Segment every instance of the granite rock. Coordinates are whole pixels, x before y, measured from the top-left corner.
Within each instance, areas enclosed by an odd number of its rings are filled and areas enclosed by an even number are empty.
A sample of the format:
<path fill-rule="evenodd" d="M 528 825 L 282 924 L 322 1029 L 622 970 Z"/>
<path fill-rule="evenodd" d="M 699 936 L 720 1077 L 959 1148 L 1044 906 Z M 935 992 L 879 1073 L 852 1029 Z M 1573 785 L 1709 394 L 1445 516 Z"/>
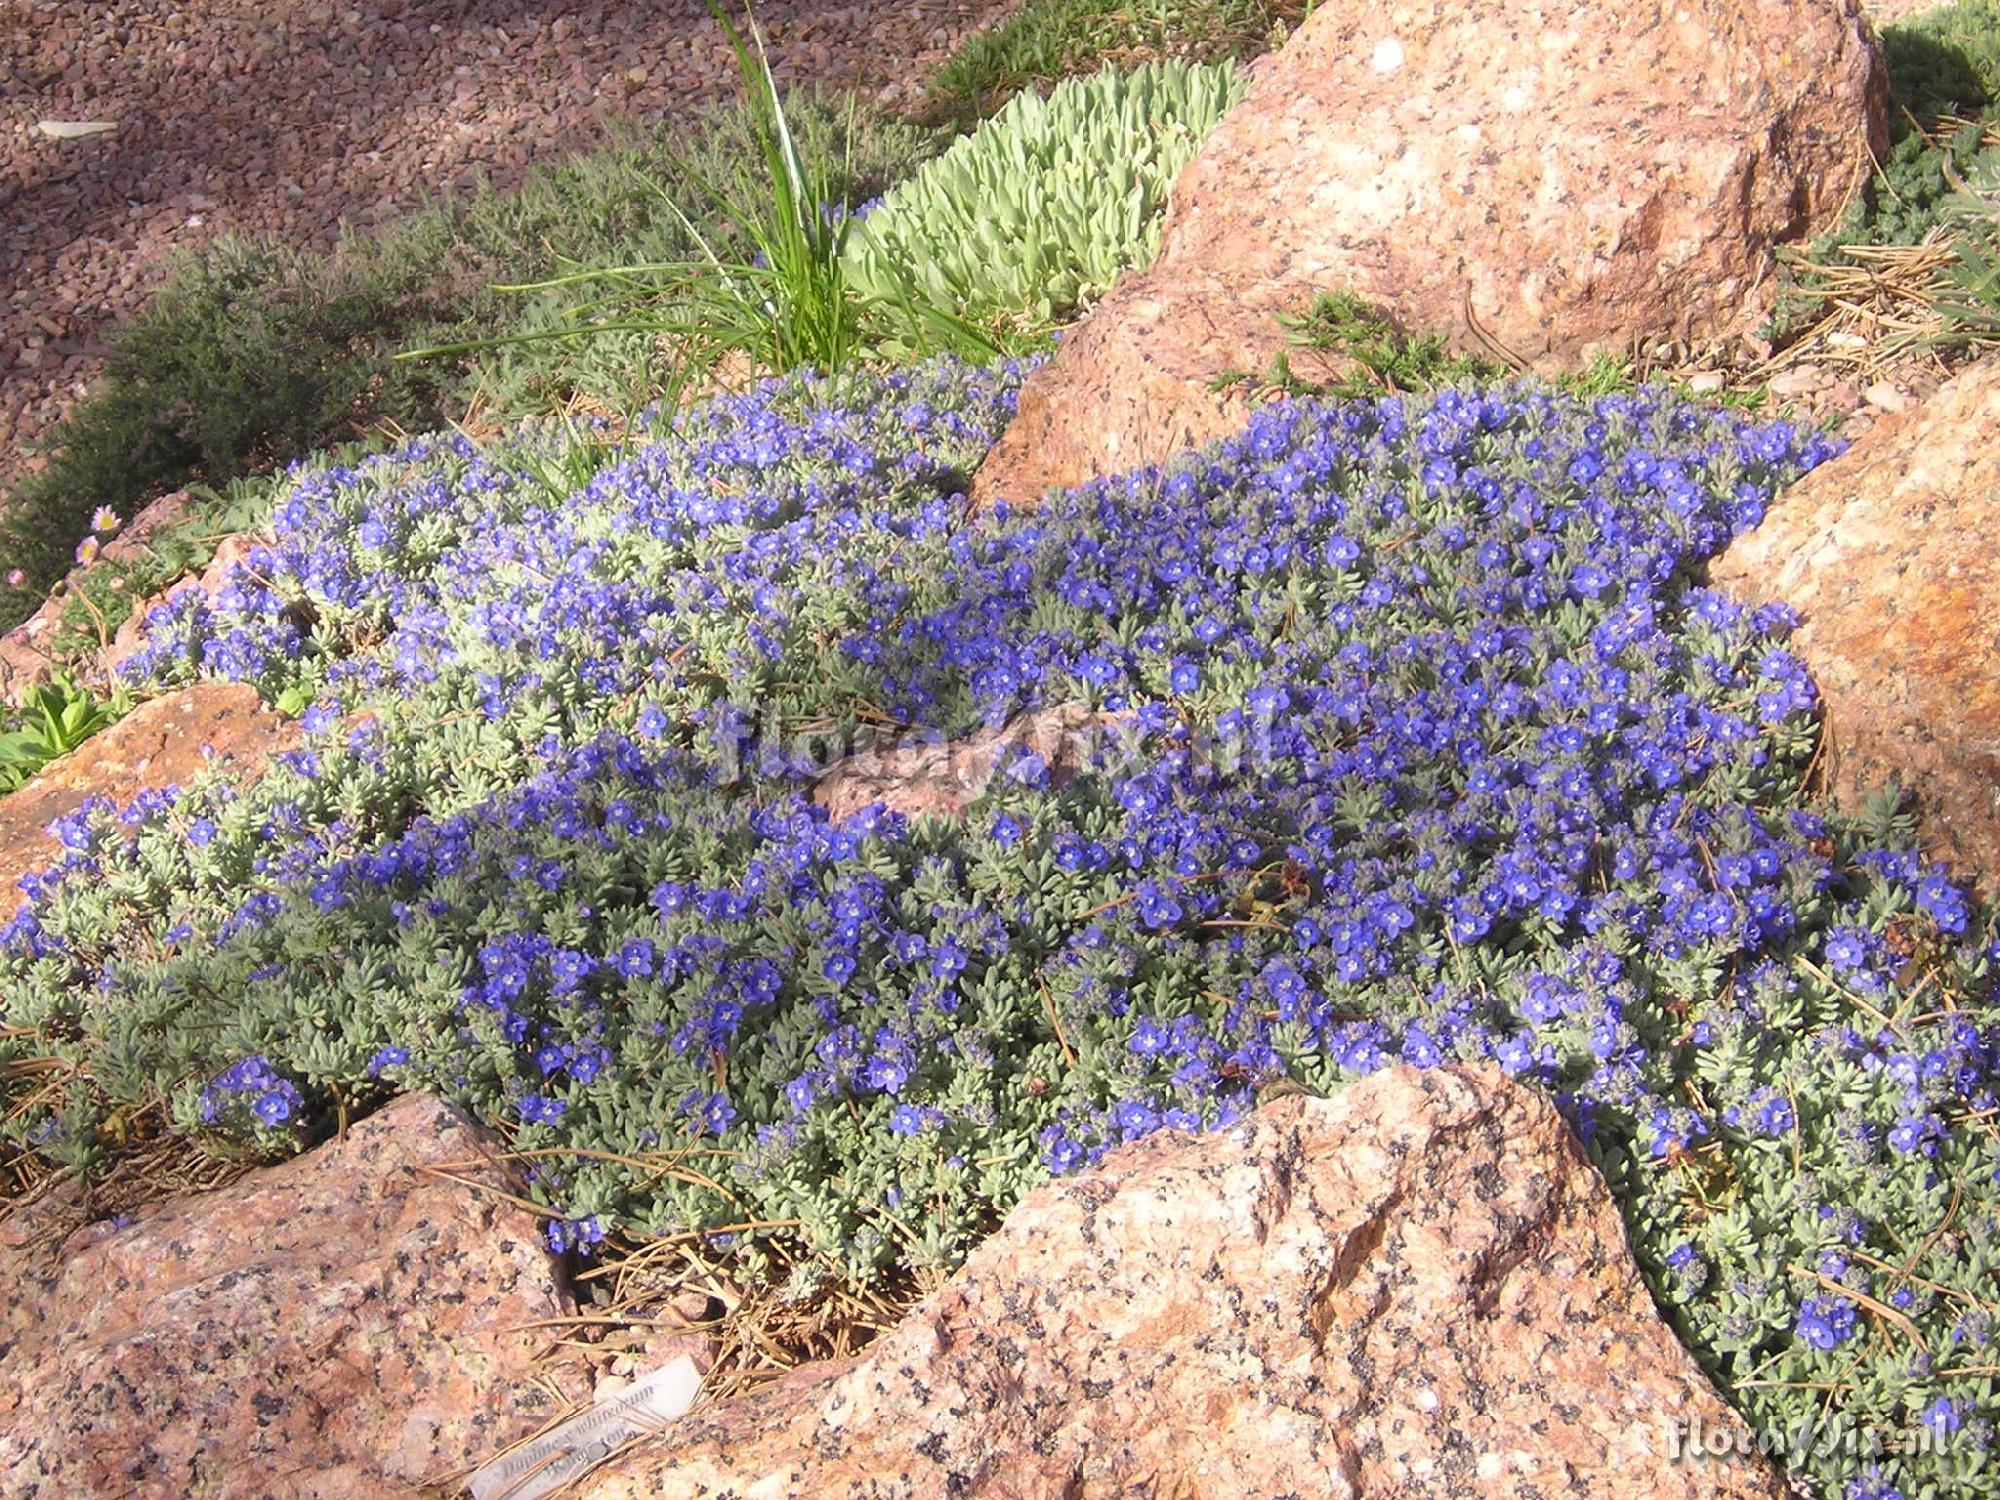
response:
<path fill-rule="evenodd" d="M 690 1414 L 657 1438 L 641 1440 L 581 1487 L 586 1500 L 727 1496 L 741 1500 L 979 1497 L 983 1500 L 1215 1495 L 1385 1497 L 1783 1496 L 1783 1479 L 1759 1458 L 1671 1462 L 1673 1425 L 1696 1422 L 1741 1446 L 1749 1437 L 1659 1317 L 1634 1265 L 1609 1191 L 1548 1099 L 1492 1069 L 1377 1073 L 1332 1101 L 1283 1098 L 1230 1130 L 1197 1139 L 1165 1132 L 1111 1152 L 1098 1167 L 1031 1193 L 947 1285 L 849 1364 L 802 1368 L 758 1394 Z"/>
<path fill-rule="evenodd" d="M 1846 453 L 1812 472 L 1778 498 L 1762 525 L 1737 541 L 1711 568 L 1713 581 L 1750 602 L 1784 602 L 1803 616 L 1790 644 L 1808 663 L 1820 690 L 1823 720 L 1820 772 L 1836 800 L 1853 806 L 1892 782 L 1916 795 L 1926 847 L 1990 889 L 2000 889 L 2000 559 L 1990 539 L 2000 527 L 2000 361 L 1985 361 L 1961 373 L 1928 401 L 1899 414 L 1883 414 Z"/>
<path fill-rule="evenodd" d="M 1024 387 L 1017 417 L 975 478 L 974 500 L 1033 503 L 1050 487 L 1132 469 L 1241 427 L 1259 377 L 1288 343 L 1277 316 L 1305 311 L 1319 292 L 1356 292 L 1410 331 L 1448 333 L 1456 346 L 1557 374 L 1601 352 L 1667 351 L 1752 330 L 1772 305 L 1776 247 L 1831 227 L 1886 145 L 1886 79 L 1877 46 L 1855 0 L 1399 0 L 1387 5 L 1331 0 L 1318 6 L 1186 167 L 1173 190 L 1156 263 L 1122 280 Z"/>
<path fill-rule="evenodd" d="M 194 502 L 188 491 L 180 489 L 150 502 L 103 543 L 96 556 L 72 569 L 39 608 L 24 621 L 0 635 L 0 703 L 21 707 L 31 689 L 50 680 L 57 665 L 53 646 L 71 599 L 93 571 L 114 563 L 131 561 L 144 555 L 160 535 L 185 522 Z M 124 622 L 107 650 L 78 664 L 80 679 L 90 687 L 105 691 L 119 659 L 121 643 L 139 640 L 140 617 L 153 601 L 146 601 Z"/>
<path fill-rule="evenodd" d="M 1020 715 L 1002 725 L 953 741 L 935 737 L 865 749 L 835 762 L 817 784 L 812 797 L 837 823 L 874 804 L 905 816 L 963 817 L 991 780 L 1023 752 L 1039 756 L 1055 784 L 1062 784 L 1089 765 L 1097 764 L 1117 743 L 1117 716 L 1101 714 L 1072 702 Z"/>
<path fill-rule="evenodd" d="M 57 862 L 64 850 L 46 828 L 53 820 L 79 809 L 92 796 L 107 797 L 122 805 L 141 790 L 181 785 L 211 764 L 222 763 L 249 777 L 261 772 L 270 755 L 295 743 L 296 725 L 265 708 L 255 688 L 239 683 L 200 683 L 140 705 L 131 714 L 91 738 L 0 801 L 0 920 L 12 915 L 18 903 L 17 884 L 23 875 Z"/>
<path fill-rule="evenodd" d="M 10 1294 L 0 1309 L 0 1468 L 6 1493 L 22 1500 L 80 1496 L 220 1500 L 410 1500 L 540 1425 L 583 1391 L 537 1380 L 550 1331 L 521 1325 L 566 1315 L 572 1303 L 533 1214 L 427 1167 L 503 1192 L 514 1186 L 495 1139 L 434 1097 L 409 1095 L 353 1127 L 344 1138 L 211 1193 L 161 1204 L 130 1223 L 73 1235 L 57 1270 L 10 1263 Z"/>

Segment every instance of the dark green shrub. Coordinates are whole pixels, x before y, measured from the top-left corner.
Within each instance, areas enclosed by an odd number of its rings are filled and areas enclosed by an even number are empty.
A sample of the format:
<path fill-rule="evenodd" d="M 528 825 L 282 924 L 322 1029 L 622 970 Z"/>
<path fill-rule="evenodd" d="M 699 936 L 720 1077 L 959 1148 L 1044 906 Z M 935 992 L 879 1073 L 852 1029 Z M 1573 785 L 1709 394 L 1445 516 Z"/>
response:
<path fill-rule="evenodd" d="M 0 554 L 26 575 L 21 586 L 0 595 L 0 623 L 19 617 L 66 566 L 90 513 L 104 505 L 122 512 L 195 476 L 217 483 L 359 433 L 370 420 L 420 421 L 436 409 L 438 372 L 390 367 L 393 330 L 421 308 L 421 290 L 352 265 L 268 244 L 229 238 L 186 261 L 151 305 L 117 337 L 101 389 L 55 431 L 52 464 L 19 487 L 0 518 Z"/>

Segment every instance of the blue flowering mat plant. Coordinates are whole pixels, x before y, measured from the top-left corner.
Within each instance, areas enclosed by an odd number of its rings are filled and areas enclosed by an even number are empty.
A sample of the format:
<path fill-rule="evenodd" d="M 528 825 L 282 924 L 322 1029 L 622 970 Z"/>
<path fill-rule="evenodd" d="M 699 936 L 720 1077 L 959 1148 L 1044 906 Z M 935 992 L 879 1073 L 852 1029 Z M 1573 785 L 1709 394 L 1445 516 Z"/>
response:
<path fill-rule="evenodd" d="M 1379 1067 L 1489 1061 L 1553 1093 L 1614 1190 L 1662 1310 L 1757 1427 L 1822 1434 L 1792 1457 L 1830 1495 L 2000 1495 L 1993 1461 L 1996 1044 L 1991 916 L 1918 856 L 1892 808 L 1836 817 L 1810 796 L 1814 693 L 1777 609 L 1747 610 L 1703 586 L 1703 563 L 1836 443 L 1651 388 L 1591 399 L 1528 385 L 1265 408 L 1230 442 L 973 522 L 962 484 L 1011 413 L 1022 370 L 939 361 L 893 375 L 799 376 L 593 439 L 594 473 L 564 467 L 577 433 L 539 428 L 494 448 L 430 438 L 350 467 L 300 472 L 270 516 L 271 543 L 212 601 L 193 590 L 154 611 L 142 684 L 233 678 L 305 709 L 306 743 L 248 788 L 212 779 L 65 820 L 66 856 L 0 938 L 0 1137 L 22 1166 L 103 1169 L 121 1121 L 164 1103 L 176 1128 L 220 1150 L 291 1153 L 395 1089 L 438 1089 L 514 1138 L 561 1250 L 686 1235 L 741 1273 L 863 1286 L 948 1271 L 1030 1186 L 1154 1129 L 1215 1127 L 1281 1087 L 1327 1091 Z M 834 824 L 810 794 L 839 749 L 918 732 L 953 736 L 1063 703 L 1089 705 L 1122 726 L 1079 776 L 1014 754 L 961 821 L 868 811 Z"/>

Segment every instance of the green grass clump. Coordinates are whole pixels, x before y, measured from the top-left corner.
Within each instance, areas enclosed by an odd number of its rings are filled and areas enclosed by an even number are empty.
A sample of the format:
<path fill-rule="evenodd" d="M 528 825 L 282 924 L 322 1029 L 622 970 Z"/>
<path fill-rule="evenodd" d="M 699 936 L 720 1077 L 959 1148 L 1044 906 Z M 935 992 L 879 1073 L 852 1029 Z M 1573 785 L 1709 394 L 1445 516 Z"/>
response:
<path fill-rule="evenodd" d="M 1125 65 L 1170 59 L 1208 63 L 1248 59 L 1272 48 L 1311 10 L 1304 0 L 1051 0 L 1032 0 L 1001 23 L 968 39 L 935 75 L 927 92 L 925 110 L 935 120 L 960 122 L 985 115 L 1023 89 L 1043 90 L 1061 79 L 1093 73 L 1107 64 Z"/>
<path fill-rule="evenodd" d="M 147 498 L 193 481 L 217 485 L 392 426 L 418 431 L 447 425 L 473 406 L 503 418 L 545 410 L 580 394 L 613 405 L 642 404 L 657 373 L 657 339 L 642 336 L 520 345 L 426 362 L 396 362 L 396 353 L 419 345 L 456 345 L 559 322 L 568 311 L 560 297 L 507 295 L 494 286 L 639 258 L 667 259 L 695 254 L 697 233 L 727 253 L 750 253 L 737 228 L 717 218 L 689 223 L 674 210 L 696 182 L 727 180 L 760 150 L 754 112 L 740 103 L 701 111 L 690 123 L 625 140 L 565 165 L 533 172 L 519 189 L 441 201 L 382 235 L 350 235 L 328 256 L 273 242 L 222 241 L 187 258 L 149 306 L 116 338 L 102 387 L 50 435 L 51 462 L 0 502 L 0 554 L 22 579 L 0 586 L 0 629 L 27 615 L 66 568 L 90 513 L 105 505 L 127 514 Z M 874 196 L 933 153 L 930 133 L 830 98 L 802 95 L 787 106 L 803 155 L 839 165 L 831 186 L 845 202 Z"/>
<path fill-rule="evenodd" d="M 1286 334 L 1288 348 L 1276 354 L 1261 376 L 1245 371 L 1226 372 L 1211 384 L 1217 391 L 1247 381 L 1300 397 L 1366 399 L 1389 394 L 1427 395 L 1453 387 L 1490 387 L 1516 380 L 1522 372 L 1516 365 L 1454 348 L 1448 335 L 1437 332 L 1413 332 L 1401 327 L 1387 311 L 1350 290 L 1321 293 L 1304 312 L 1276 318 Z M 1580 399 L 1635 393 L 1650 379 L 1627 357 L 1600 351 L 1584 367 L 1548 381 L 1552 389 Z M 1314 379 L 1300 373 L 1293 363 L 1294 349 L 1332 358 L 1335 366 L 1330 378 Z M 1758 387 L 1713 393 L 1706 399 L 1746 409 L 1761 407 L 1767 393 Z"/>
<path fill-rule="evenodd" d="M 1120 272 L 1157 254 L 1162 213 L 1173 180 L 1245 87 L 1233 64 L 1157 63 L 1062 82 L 1047 97 L 1027 92 L 862 212 L 841 212 L 830 165 L 799 152 L 760 48 L 739 38 L 739 63 L 760 131 L 759 159 L 724 180 L 698 180 L 696 203 L 673 202 L 700 251 L 691 257 L 578 271 L 534 289 L 580 296 L 564 318 L 500 338 L 498 345 L 635 336 L 660 338 L 695 373 L 735 355 L 756 368 L 837 370 L 857 361 L 948 352 L 981 359 L 1030 347 L 1109 287 Z M 733 253 L 692 228 L 697 217 L 728 226 L 755 254 Z"/>
<path fill-rule="evenodd" d="M 1293 372 L 1288 355 L 1279 354 L 1268 378 L 1298 394 L 1323 394 L 1352 398 L 1391 392 L 1427 392 L 1460 382 L 1491 382 L 1507 374 L 1505 366 L 1453 350 L 1445 334 L 1412 334 L 1400 328 L 1381 310 L 1352 292 L 1340 291 L 1320 295 L 1304 314 L 1279 317 L 1293 346 L 1350 362 L 1349 371 L 1324 384 L 1301 382 Z"/>
<path fill-rule="evenodd" d="M 867 287 L 857 284 L 847 251 L 858 217 L 845 192 L 848 174 L 827 152 L 804 150 L 772 73 L 760 32 L 743 35 L 717 10 L 735 53 L 755 149 L 724 178 L 692 173 L 692 199 L 662 183 L 653 188 L 694 249 L 678 258 L 583 268 L 547 282 L 504 289 L 579 297 L 549 324 L 454 348 L 414 351 L 409 358 L 566 341 L 587 346 L 610 335 L 657 343 L 663 370 L 659 385 L 668 398 L 723 369 L 836 371 L 887 350 L 997 357 L 1001 349 L 937 298 L 926 294 L 903 264 L 876 265 L 887 273 Z M 884 338 L 890 327 L 903 337 Z"/>
<path fill-rule="evenodd" d="M 846 245 L 852 282 L 865 294 L 890 301 L 903 289 L 982 327 L 1039 333 L 1068 318 L 1130 266 L 1149 262 L 1158 251 L 1161 215 L 1175 178 L 1225 112 L 1241 97 L 1246 81 L 1232 64 L 1205 65 L 1168 61 L 1061 82 L 1046 99 L 1034 93 L 1018 94 L 1001 112 L 896 188 L 858 224 Z"/>

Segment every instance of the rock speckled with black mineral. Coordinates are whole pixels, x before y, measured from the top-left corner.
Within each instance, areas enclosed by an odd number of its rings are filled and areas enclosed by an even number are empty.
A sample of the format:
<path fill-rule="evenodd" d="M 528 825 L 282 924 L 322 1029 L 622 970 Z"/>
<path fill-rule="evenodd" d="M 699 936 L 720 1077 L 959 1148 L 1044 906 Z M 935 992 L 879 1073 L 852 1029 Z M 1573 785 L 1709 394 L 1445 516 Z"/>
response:
<path fill-rule="evenodd" d="M 1823 716 L 1821 771 L 1837 800 L 1856 806 L 1892 781 L 1915 795 L 1927 849 L 1991 890 L 2000 889 L 2000 549 L 2000 443 L 2000 360 L 1989 360 L 1963 371 L 1922 406 L 1880 419 L 1842 456 L 1820 467 L 1777 498 L 1762 526 L 1735 542 L 1711 569 L 1715 583 L 1753 602 L 1783 601 L 1803 616 L 1788 645 L 1806 661 L 1820 691 Z"/>
<path fill-rule="evenodd" d="M 1785 1496 L 1783 1479 L 1758 1458 L 1672 1462 L 1674 1424 L 1700 1423 L 1711 1447 L 1750 1438 L 1658 1314 L 1641 1280 L 1608 1189 L 1547 1097 L 1494 1071 L 1398 1069 L 1369 1077 L 1332 1102 L 1295 1096 L 1269 1104 L 1240 1126 L 1198 1139 L 1162 1131 L 1028 1196 L 947 1285 L 849 1365 L 804 1367 L 764 1393 L 689 1415 L 657 1440 L 643 1441 L 582 1488 L 584 1500 L 721 1497 L 737 1500 L 1016 1500 L 1278 1496 L 1422 1500 Z"/>
<path fill-rule="evenodd" d="M 569 1292 L 530 1212 L 426 1169 L 436 1167 L 500 1192 L 516 1187 L 496 1139 L 436 1098 L 414 1094 L 361 1121 L 342 1139 L 213 1192 L 162 1204 L 124 1227 L 99 1226 L 72 1237 L 57 1271 L 0 1258 L 10 1291 L 0 1307 L 0 1485 L 11 1500 L 120 1496 L 122 1500 L 399 1500 L 531 1433 L 559 1409 L 536 1375 L 551 1332 L 522 1326 L 570 1312 Z M 571 1400 L 589 1396 L 579 1371 L 555 1370 Z"/>
<path fill-rule="evenodd" d="M 1493 358 L 1496 346 L 1549 375 L 1638 347 L 1699 346 L 1752 330 L 1768 314 L 1775 287 L 1775 248 L 1831 228 L 1886 146 L 1886 70 L 1857 0 L 1397 0 L 1326 0 L 1278 53 L 1263 60 L 1248 96 L 1218 127 L 1174 185 L 1156 264 L 1121 281 L 1023 389 L 1018 416 L 976 477 L 978 498 L 1032 504 L 1049 488 L 1131 469 L 1237 429 L 1260 378 L 1289 343 L 1277 315 L 1305 313 L 1318 292 L 1355 292 L 1413 333 L 1448 333 L 1458 347 Z M 1218 392 L 1221 377 L 1254 377 Z M 1318 373 L 1294 350 L 1300 375 Z"/>

